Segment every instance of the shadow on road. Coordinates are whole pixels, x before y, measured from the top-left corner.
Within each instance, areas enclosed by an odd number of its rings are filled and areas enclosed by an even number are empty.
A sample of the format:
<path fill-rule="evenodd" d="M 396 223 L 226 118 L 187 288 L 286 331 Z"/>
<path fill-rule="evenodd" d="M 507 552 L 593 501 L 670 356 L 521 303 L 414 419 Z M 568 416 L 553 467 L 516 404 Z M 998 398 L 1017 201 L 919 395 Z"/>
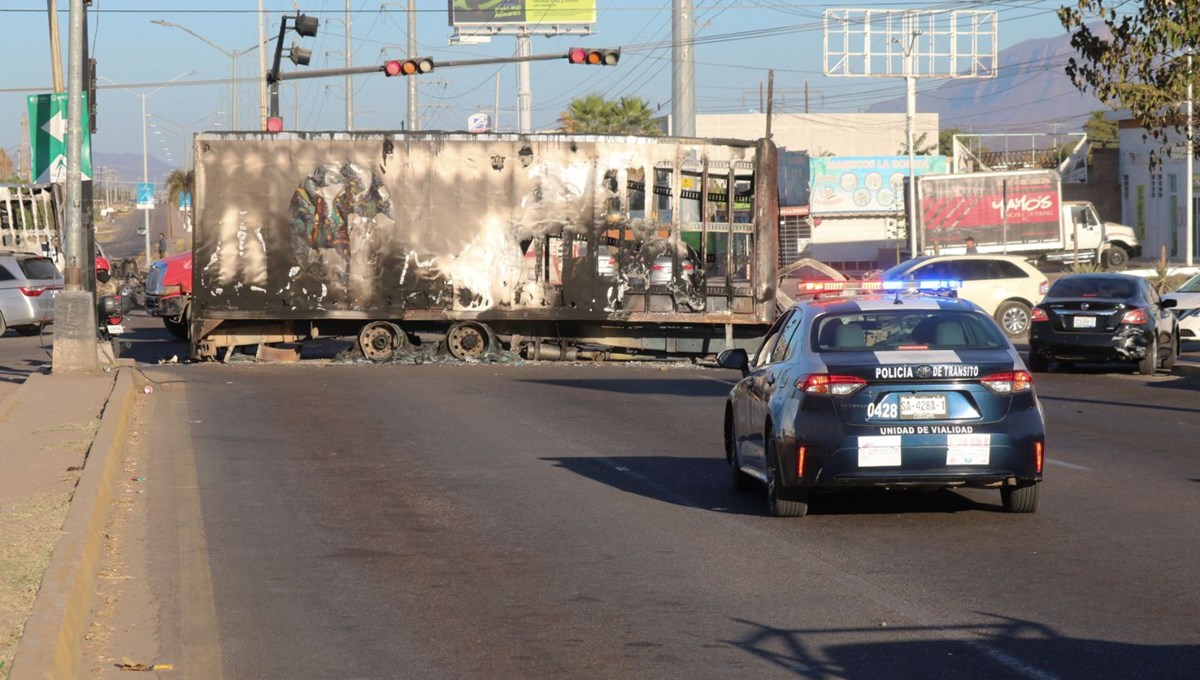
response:
<path fill-rule="evenodd" d="M 784 629 L 745 619 L 733 619 L 748 630 L 740 639 L 722 641 L 778 668 L 786 676 L 815 679 L 838 678 L 861 679 L 888 678 L 892 680 L 944 678 L 1056 678 L 1060 680 L 1106 678 L 1154 678 L 1158 680 L 1193 678 L 1200 659 L 1200 646 L 1138 644 L 1066 637 L 1044 624 L 979 612 L 995 620 L 996 624 L 907 626 L 882 625 L 856 628 Z"/>
<path fill-rule="evenodd" d="M 625 492 L 669 503 L 727 514 L 761 516 L 766 514 L 765 490 L 739 491 L 733 488 L 729 466 L 723 458 L 646 456 L 642 457 L 563 457 L 542 459 L 562 468 Z M 903 490 L 859 489 L 815 496 L 810 508 L 810 515 L 925 514 L 949 514 L 968 511 L 1003 512 L 997 491 L 995 504 L 982 503 L 950 490 Z"/>

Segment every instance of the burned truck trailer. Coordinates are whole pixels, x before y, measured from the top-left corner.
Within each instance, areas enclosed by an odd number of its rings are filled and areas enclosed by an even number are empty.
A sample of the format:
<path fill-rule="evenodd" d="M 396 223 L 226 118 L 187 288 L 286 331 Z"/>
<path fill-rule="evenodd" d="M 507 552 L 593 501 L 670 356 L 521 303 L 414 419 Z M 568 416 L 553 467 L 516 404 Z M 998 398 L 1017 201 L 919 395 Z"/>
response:
<path fill-rule="evenodd" d="M 617 136 L 483 134 L 431 132 L 240 133 L 201 133 L 196 136 L 194 263 L 189 335 L 194 359 L 214 359 L 238 346 L 300 341 L 321 336 L 354 336 L 367 359 L 387 359 L 421 334 L 437 333 L 455 357 L 477 357 L 504 345 L 538 358 L 568 358 L 578 352 L 605 355 L 708 355 L 730 346 L 752 346 L 774 319 L 778 212 L 775 147 L 769 140 L 749 141 Z"/>

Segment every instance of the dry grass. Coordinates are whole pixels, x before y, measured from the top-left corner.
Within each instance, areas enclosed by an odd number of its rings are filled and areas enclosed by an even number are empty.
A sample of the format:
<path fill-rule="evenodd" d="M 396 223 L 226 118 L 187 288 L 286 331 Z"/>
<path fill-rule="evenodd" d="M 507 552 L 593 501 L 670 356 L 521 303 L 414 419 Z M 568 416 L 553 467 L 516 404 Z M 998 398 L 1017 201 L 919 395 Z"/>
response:
<path fill-rule="evenodd" d="M 67 432 L 83 432 L 94 433 L 99 429 L 100 421 L 98 418 L 92 421 L 80 423 L 70 423 L 40 428 L 33 430 L 32 434 L 43 434 Z"/>
<path fill-rule="evenodd" d="M 22 631 L 49 562 L 51 553 L 61 534 L 61 530 L 69 505 L 69 493 L 39 497 L 16 505 L 0 508 L 0 662 L 0 680 L 7 678 Z"/>
<path fill-rule="evenodd" d="M 50 442 L 45 443 L 39 446 L 39 451 L 87 451 L 93 441 L 91 437 L 84 439 L 73 439 Z"/>

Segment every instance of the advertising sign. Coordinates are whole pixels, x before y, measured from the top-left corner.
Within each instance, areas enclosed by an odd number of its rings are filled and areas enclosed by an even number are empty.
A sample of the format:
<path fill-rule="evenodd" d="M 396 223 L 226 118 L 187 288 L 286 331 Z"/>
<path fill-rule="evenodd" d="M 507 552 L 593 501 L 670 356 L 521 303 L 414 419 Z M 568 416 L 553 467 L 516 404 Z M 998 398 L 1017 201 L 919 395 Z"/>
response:
<path fill-rule="evenodd" d="M 488 132 L 490 129 L 490 118 L 488 114 L 484 113 L 476 113 L 469 116 L 467 122 L 468 132 L 475 134 Z"/>
<path fill-rule="evenodd" d="M 596 0 L 449 0 L 449 24 L 454 27 L 535 24 L 591 24 L 596 22 Z"/>
<path fill-rule="evenodd" d="M 1057 242 L 1060 238 L 1060 192 L 1058 176 L 1053 172 L 1015 172 L 1001 173 L 958 174 L 941 177 L 931 177 L 918 182 L 919 202 L 921 209 L 920 222 L 925 234 L 926 247 L 960 246 L 967 235 L 973 237 L 979 245 Z"/>
<path fill-rule="evenodd" d="M 907 156 L 860 157 L 856 156 L 834 156 L 830 157 L 812 157 L 810 161 L 812 184 L 810 202 L 812 214 L 864 214 L 895 213 L 904 211 L 904 183 L 909 174 L 909 160 Z M 915 156 L 913 175 L 947 173 L 948 159 L 944 156 Z"/>
<path fill-rule="evenodd" d="M 30 122 L 32 173 L 37 183 L 66 182 L 66 164 L 68 113 L 67 93 L 27 95 L 27 103 Z M 86 98 L 84 92 L 82 129 L 83 133 L 81 174 L 84 180 L 90 179 L 92 172 L 89 129 Z"/>

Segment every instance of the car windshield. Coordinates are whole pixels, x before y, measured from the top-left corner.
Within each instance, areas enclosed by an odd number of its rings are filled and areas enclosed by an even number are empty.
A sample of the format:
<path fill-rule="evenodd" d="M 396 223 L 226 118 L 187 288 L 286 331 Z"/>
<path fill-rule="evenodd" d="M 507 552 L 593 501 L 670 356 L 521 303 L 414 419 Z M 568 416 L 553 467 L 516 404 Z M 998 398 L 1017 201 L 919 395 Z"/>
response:
<path fill-rule="evenodd" d="M 20 266 L 24 274 L 28 279 L 35 280 L 53 280 L 58 276 L 58 272 L 52 260 L 42 257 L 20 259 Z"/>
<path fill-rule="evenodd" d="M 1047 295 L 1048 298 L 1081 298 L 1126 299 L 1136 296 L 1136 289 L 1133 281 L 1109 277 L 1065 277 L 1055 282 L 1051 287 Z"/>
<path fill-rule="evenodd" d="M 996 324 L 984 315 L 967 312 L 936 310 L 883 310 L 827 315 L 819 318 L 814 325 L 813 347 L 817 352 L 890 351 L 909 351 L 931 349 L 999 349 L 1007 347 L 1007 342 Z"/>
<path fill-rule="evenodd" d="M 1200 293 L 1200 273 L 1188 280 L 1176 290 L 1176 292 L 1191 293 Z"/>

